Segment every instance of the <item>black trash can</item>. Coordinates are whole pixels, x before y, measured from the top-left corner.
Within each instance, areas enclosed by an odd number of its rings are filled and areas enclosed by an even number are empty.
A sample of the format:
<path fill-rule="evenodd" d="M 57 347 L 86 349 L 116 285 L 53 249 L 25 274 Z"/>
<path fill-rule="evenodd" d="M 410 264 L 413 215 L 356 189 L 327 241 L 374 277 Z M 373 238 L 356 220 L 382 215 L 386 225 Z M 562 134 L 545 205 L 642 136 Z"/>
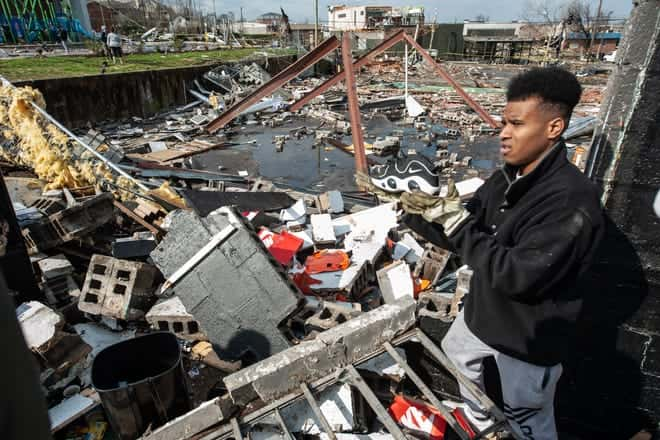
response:
<path fill-rule="evenodd" d="M 121 440 L 132 440 L 141 436 L 148 427 L 154 428 L 189 411 L 191 407 L 189 395 L 184 376 L 179 345 L 174 334 L 167 332 L 157 332 L 118 343 L 101 350 L 92 363 L 92 385 L 97 390 L 111 426 Z"/>

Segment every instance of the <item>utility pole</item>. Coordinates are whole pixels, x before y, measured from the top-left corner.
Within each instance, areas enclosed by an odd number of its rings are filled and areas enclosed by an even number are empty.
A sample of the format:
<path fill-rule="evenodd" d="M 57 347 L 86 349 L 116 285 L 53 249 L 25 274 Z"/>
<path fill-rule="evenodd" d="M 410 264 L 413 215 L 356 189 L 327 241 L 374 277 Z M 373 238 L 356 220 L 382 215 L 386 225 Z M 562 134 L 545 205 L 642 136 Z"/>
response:
<path fill-rule="evenodd" d="M 240 7 L 240 32 L 243 33 L 244 31 L 244 24 L 243 26 L 244 20 L 243 11 L 243 7 Z"/>
<path fill-rule="evenodd" d="M 216 4 L 216 0 L 212 0 L 213 6 L 213 32 L 212 32 L 214 36 L 216 35 L 217 21 Z"/>
<path fill-rule="evenodd" d="M 319 40 L 318 35 L 319 21 L 318 0 L 315 0 L 315 19 L 314 40 L 314 47 L 318 46 Z"/>
<path fill-rule="evenodd" d="M 434 18 L 432 25 L 431 33 L 428 50 L 429 51 L 433 48 L 433 44 L 436 26 L 437 15 L 435 15 Z"/>
<path fill-rule="evenodd" d="M 591 39 L 589 47 L 589 53 L 588 55 L 590 59 L 592 52 L 593 54 L 593 47 L 595 39 L 595 35 L 597 31 L 599 22 L 600 21 L 602 6 L 602 0 L 599 0 L 599 3 L 596 17 L 594 21 L 594 25 L 592 27 Z"/>

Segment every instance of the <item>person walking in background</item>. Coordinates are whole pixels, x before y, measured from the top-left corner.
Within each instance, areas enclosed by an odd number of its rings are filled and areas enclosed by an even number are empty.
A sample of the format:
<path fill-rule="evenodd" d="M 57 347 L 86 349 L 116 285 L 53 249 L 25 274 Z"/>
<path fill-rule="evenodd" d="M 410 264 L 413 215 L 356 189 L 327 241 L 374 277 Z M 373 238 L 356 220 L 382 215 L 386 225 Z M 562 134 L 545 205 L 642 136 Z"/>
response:
<path fill-rule="evenodd" d="M 68 48 L 66 43 L 68 40 L 68 33 L 66 29 L 61 27 L 58 27 L 57 34 L 57 38 L 62 45 L 65 51 L 65 55 L 69 53 Z"/>
<path fill-rule="evenodd" d="M 101 28 L 100 35 L 100 39 L 102 43 L 103 47 L 103 54 L 107 59 L 111 56 L 109 48 L 107 44 L 107 35 L 108 37 L 107 29 L 105 25 L 102 25 Z"/>
<path fill-rule="evenodd" d="M 115 65 L 118 57 L 121 65 L 123 63 L 123 58 L 121 46 L 121 37 L 116 31 L 114 27 L 112 27 L 110 32 L 107 37 L 107 46 L 109 47 L 113 62 Z"/>

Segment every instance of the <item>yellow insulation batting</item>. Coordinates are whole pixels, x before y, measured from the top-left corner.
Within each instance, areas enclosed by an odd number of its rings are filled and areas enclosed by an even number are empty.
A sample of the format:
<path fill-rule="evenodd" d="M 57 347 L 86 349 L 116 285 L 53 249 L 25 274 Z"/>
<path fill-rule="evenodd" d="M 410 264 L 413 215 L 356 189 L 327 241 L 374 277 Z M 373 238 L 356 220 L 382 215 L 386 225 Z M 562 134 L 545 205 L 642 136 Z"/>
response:
<path fill-rule="evenodd" d="M 12 140 L 18 146 L 17 153 L 10 156 L 3 150 L 3 155 L 9 160 L 32 168 L 39 178 L 47 182 L 46 189 L 72 188 L 98 184 L 102 180 L 116 182 L 114 177 L 107 166 L 95 159 L 91 153 L 85 152 L 78 159 L 73 158 L 68 136 L 48 121 L 30 105 L 30 101 L 45 109 L 45 102 L 40 92 L 30 87 L 17 88 L 9 87 L 0 87 L 0 123 L 3 127 L 2 133 L 5 139 Z M 122 179 L 121 186 L 131 190 L 133 184 L 129 179 Z M 128 193 L 123 192 L 117 195 L 124 199 Z"/>

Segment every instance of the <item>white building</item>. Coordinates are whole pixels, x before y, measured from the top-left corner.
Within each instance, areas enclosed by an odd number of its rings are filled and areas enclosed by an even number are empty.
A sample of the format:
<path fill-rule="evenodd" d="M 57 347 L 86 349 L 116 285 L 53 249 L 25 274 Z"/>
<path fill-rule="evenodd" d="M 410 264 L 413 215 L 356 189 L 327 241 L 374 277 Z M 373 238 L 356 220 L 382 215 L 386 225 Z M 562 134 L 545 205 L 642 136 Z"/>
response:
<path fill-rule="evenodd" d="M 240 23 L 235 23 L 234 27 L 238 27 L 239 31 L 244 34 L 255 35 L 265 35 L 271 33 L 267 24 L 256 22 L 238 22 Z"/>
<path fill-rule="evenodd" d="M 524 22 L 496 23 L 472 22 L 465 20 L 463 28 L 463 37 L 483 37 L 487 36 L 492 37 L 498 36 L 499 37 L 516 37 L 520 36 L 520 29 L 528 24 Z"/>
<path fill-rule="evenodd" d="M 329 31 L 348 31 L 372 29 L 380 25 L 388 24 L 389 17 L 393 8 L 389 6 L 352 6 L 341 5 L 337 6 L 329 6 L 328 11 Z"/>

